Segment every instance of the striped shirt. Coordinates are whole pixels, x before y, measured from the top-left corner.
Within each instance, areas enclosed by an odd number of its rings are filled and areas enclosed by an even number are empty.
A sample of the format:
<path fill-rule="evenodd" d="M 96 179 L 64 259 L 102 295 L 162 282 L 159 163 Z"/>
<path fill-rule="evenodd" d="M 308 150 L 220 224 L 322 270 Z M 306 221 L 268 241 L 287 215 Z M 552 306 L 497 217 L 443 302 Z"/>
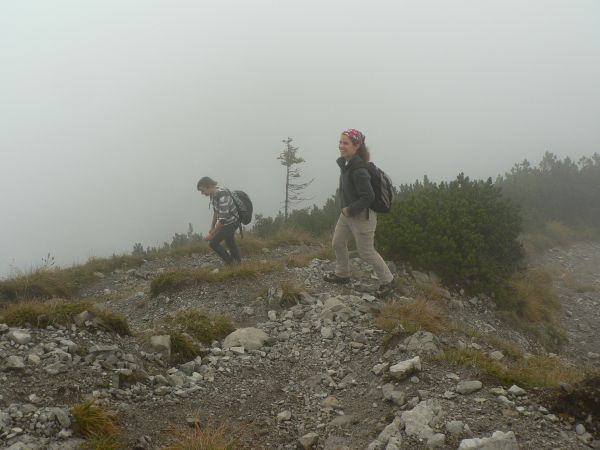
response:
<path fill-rule="evenodd" d="M 214 193 L 209 197 L 214 210 L 217 214 L 217 220 L 224 225 L 229 225 L 234 223 L 238 220 L 237 215 L 237 211 L 231 195 L 228 190 L 217 187 Z"/>

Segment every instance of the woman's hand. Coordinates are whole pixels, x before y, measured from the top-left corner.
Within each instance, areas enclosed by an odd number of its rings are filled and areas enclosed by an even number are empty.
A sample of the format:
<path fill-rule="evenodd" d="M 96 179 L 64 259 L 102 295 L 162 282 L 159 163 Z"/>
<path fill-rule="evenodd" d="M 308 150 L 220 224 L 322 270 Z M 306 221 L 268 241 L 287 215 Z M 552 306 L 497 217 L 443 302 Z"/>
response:
<path fill-rule="evenodd" d="M 346 207 L 344 207 L 344 209 L 343 207 L 341 211 L 342 215 L 343 215 L 347 217 L 348 217 L 348 211 Z"/>

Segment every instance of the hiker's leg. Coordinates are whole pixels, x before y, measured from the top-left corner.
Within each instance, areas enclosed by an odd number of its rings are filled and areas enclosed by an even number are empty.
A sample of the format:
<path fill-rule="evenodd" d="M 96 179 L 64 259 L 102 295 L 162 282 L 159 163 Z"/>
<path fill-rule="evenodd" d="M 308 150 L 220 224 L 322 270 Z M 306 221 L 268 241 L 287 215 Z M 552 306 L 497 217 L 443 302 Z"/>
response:
<path fill-rule="evenodd" d="M 230 264 L 233 260 L 232 256 L 223 248 L 220 244 L 225 238 L 227 234 L 226 227 L 223 227 L 216 233 L 214 237 L 210 240 L 209 245 L 221 258 L 226 264 Z"/>
<path fill-rule="evenodd" d="M 234 262 L 240 263 L 241 261 L 239 250 L 236 243 L 235 238 L 235 233 L 239 225 L 237 222 L 226 226 L 227 230 L 227 234 L 225 236 L 225 243 L 229 250 L 230 254 Z"/>
<path fill-rule="evenodd" d="M 350 269 L 347 243 L 352 234 L 352 233 L 348 224 L 348 219 L 341 214 L 336 225 L 332 240 L 332 247 L 335 253 L 336 257 L 335 274 L 340 277 L 350 277 Z"/>
<path fill-rule="evenodd" d="M 369 211 L 368 220 L 365 213 L 361 213 L 358 217 L 350 219 L 350 224 L 356 243 L 358 253 L 361 258 L 372 266 L 381 284 L 386 284 L 393 280 L 393 275 L 385 262 L 378 252 L 374 249 L 374 238 L 377 221 L 377 217 L 375 211 Z"/>

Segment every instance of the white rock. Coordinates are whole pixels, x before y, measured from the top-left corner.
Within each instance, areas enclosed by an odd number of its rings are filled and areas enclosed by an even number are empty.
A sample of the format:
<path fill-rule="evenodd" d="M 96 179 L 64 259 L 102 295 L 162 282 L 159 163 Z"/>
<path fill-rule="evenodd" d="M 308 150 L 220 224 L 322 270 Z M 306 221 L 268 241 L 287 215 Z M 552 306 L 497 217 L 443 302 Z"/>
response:
<path fill-rule="evenodd" d="M 523 389 L 516 385 L 512 385 L 508 390 L 508 393 L 517 396 L 523 396 L 527 394 L 527 392 Z"/>
<path fill-rule="evenodd" d="M 277 416 L 277 421 L 279 422 L 288 421 L 290 420 L 292 415 L 291 411 L 287 410 L 286 411 L 280 412 Z"/>
<path fill-rule="evenodd" d="M 260 349 L 268 338 L 268 335 L 263 330 L 252 327 L 244 328 L 236 330 L 227 336 L 223 342 L 223 348 L 228 348 L 237 346 L 241 346 L 250 351 Z"/>
<path fill-rule="evenodd" d="M 489 354 L 490 358 L 496 361 L 500 361 L 500 360 L 504 359 L 504 354 L 500 351 L 494 351 Z"/>
<path fill-rule="evenodd" d="M 380 375 L 388 368 L 389 364 L 387 363 L 381 363 L 383 364 L 378 364 L 376 365 L 371 369 L 374 374 L 376 375 Z"/>
<path fill-rule="evenodd" d="M 467 439 L 462 440 L 459 446 L 458 450 L 518 450 L 518 444 L 516 440 L 514 432 L 510 431 L 505 433 L 501 431 L 495 431 L 491 437 Z"/>
<path fill-rule="evenodd" d="M 318 442 L 319 436 L 317 433 L 313 432 L 306 434 L 299 439 L 298 443 L 298 447 L 304 450 L 309 450 L 315 448 Z"/>
<path fill-rule="evenodd" d="M 29 343 L 32 339 L 30 334 L 20 330 L 13 330 L 8 333 L 8 338 L 12 341 L 19 345 L 25 345 Z"/>
<path fill-rule="evenodd" d="M 454 421 L 451 421 L 446 424 L 446 428 L 449 433 L 456 436 L 460 435 L 463 432 L 464 428 L 464 423 L 461 421 L 452 420 Z"/>
<path fill-rule="evenodd" d="M 333 337 L 333 331 L 331 327 L 322 327 L 321 330 L 321 335 L 323 338 L 324 339 L 332 339 Z"/>
<path fill-rule="evenodd" d="M 20 370 L 25 368 L 25 365 L 22 357 L 14 355 L 10 355 L 6 360 L 6 369 L 15 370 Z"/>
<path fill-rule="evenodd" d="M 399 380 L 404 379 L 413 373 L 421 370 L 421 365 L 420 356 L 413 357 L 414 358 L 400 362 L 390 367 L 389 372 L 392 377 Z"/>
<path fill-rule="evenodd" d="M 474 392 L 479 391 L 482 387 L 482 381 L 463 381 L 458 383 L 455 389 L 459 394 L 467 395 Z"/>

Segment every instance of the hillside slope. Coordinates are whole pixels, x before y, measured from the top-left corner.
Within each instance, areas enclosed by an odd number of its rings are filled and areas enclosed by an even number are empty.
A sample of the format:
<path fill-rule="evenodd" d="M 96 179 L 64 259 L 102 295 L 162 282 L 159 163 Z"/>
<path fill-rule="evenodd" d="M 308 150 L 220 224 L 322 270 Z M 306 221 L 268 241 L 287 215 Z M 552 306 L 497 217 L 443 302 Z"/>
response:
<path fill-rule="evenodd" d="M 70 326 L 38 328 L 0 326 L 0 446 L 12 449 L 77 449 L 84 441 L 74 434 L 75 424 L 69 407 L 91 399 L 118 412 L 124 448 L 159 449 L 173 441 L 173 429 L 198 424 L 202 427 L 226 424 L 228 436 L 237 438 L 233 448 L 276 449 L 368 449 L 475 448 L 568 449 L 600 448 L 598 432 L 598 412 L 580 420 L 552 411 L 558 391 L 504 383 L 470 364 L 456 364 L 441 356 L 445 350 L 482 355 L 504 365 L 513 346 L 529 355 L 542 355 L 576 371 L 581 364 L 598 367 L 600 284 L 599 274 L 600 244 L 550 252 L 536 263 L 558 262 L 563 268 L 556 280 L 566 311 L 564 319 L 568 340 L 559 354 L 548 354 L 532 337 L 516 329 L 486 301 L 445 291 L 426 275 L 401 269 L 402 295 L 380 300 L 368 293 L 374 282 L 370 269 L 358 259 L 352 260 L 356 282 L 351 288 L 323 283 L 322 274 L 333 266 L 330 261 L 314 259 L 305 267 L 289 267 L 248 279 L 196 283 L 151 297 L 151 280 L 170 270 L 217 266 L 218 262 L 209 254 L 147 262 L 137 270 L 109 272 L 80 295 L 97 301 L 97 306 L 125 315 L 135 335 L 122 336 L 103 330 L 103 324 L 88 314 Z M 169 346 L 150 345 L 152 335 L 161 335 L 165 317 L 191 308 L 232 318 L 237 329 L 254 328 L 252 339 L 204 343 L 199 357 L 176 365 L 167 355 Z M 393 334 L 382 331 L 375 319 L 388 302 L 416 307 L 415 298 L 432 305 L 444 322 L 456 325 L 433 333 L 397 324 Z M 305 246 L 273 249 L 252 261 L 255 266 L 311 251 Z M 296 285 L 302 293 L 290 301 L 280 288 L 285 283 Z M 565 283 L 566 273 L 572 278 L 584 274 L 581 281 Z M 573 392 L 573 387 L 565 385 L 564 392 Z"/>

